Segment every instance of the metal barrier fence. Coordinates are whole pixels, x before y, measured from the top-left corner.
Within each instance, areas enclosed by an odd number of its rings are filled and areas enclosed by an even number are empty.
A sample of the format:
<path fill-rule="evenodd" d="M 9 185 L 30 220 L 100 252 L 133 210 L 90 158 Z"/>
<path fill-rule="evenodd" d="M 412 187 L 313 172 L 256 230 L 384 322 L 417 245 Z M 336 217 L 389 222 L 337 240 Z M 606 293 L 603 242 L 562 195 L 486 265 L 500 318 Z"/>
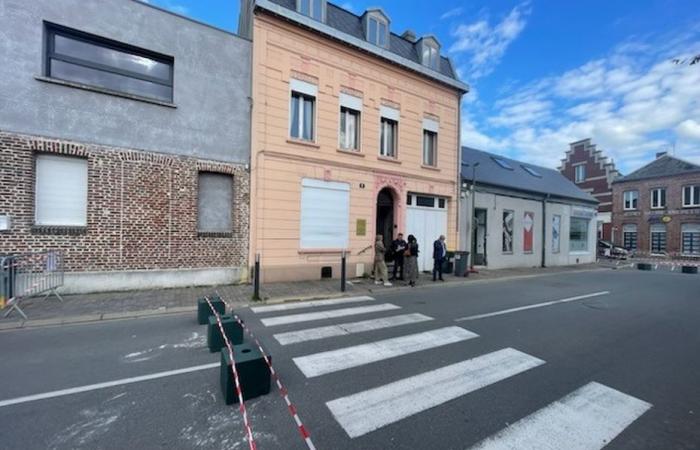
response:
<path fill-rule="evenodd" d="M 27 321 L 27 317 L 20 307 L 20 302 L 27 298 L 44 294 L 44 301 L 53 293 L 60 301 L 64 301 L 56 290 L 64 284 L 64 275 L 63 254 L 59 251 L 38 252 L 0 257 L 0 302 L 6 310 L 4 317 L 8 316 L 15 310 Z"/>

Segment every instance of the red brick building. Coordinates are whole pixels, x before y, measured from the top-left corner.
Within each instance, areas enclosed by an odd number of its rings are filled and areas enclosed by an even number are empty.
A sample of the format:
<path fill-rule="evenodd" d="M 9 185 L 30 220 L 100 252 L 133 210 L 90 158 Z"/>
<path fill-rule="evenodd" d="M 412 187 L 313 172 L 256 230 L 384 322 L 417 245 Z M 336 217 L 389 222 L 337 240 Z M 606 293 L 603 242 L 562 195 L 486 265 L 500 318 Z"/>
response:
<path fill-rule="evenodd" d="M 600 202 L 598 208 L 598 238 L 610 241 L 612 236 L 612 182 L 621 175 L 616 169 L 614 162 L 603 155 L 602 151 L 597 149 L 595 144 L 592 144 L 590 138 L 570 144 L 570 148 L 566 153 L 559 170 L 564 176 L 573 182 L 581 189 L 591 194 Z"/>
<path fill-rule="evenodd" d="M 700 257 L 700 165 L 690 163 L 660 152 L 655 160 L 627 176 L 617 179 L 613 184 L 613 239 L 615 243 L 634 251 L 638 256 L 663 256 L 675 258 Z"/>

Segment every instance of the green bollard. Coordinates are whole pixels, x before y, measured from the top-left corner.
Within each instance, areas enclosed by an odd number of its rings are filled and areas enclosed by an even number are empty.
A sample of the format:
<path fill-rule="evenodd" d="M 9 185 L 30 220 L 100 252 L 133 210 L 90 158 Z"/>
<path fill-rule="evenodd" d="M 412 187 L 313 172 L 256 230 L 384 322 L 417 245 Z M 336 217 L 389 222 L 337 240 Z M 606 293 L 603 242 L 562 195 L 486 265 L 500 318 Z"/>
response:
<path fill-rule="evenodd" d="M 199 325 L 206 325 L 208 322 L 208 318 L 213 315 L 210 307 L 205 298 L 198 299 L 197 319 Z M 209 300 L 216 311 L 221 315 L 225 314 L 225 303 L 217 296 L 210 296 Z"/>
<path fill-rule="evenodd" d="M 220 318 L 223 329 L 231 344 L 232 345 L 239 345 L 243 343 L 243 328 L 234 318 L 229 315 L 221 315 Z M 220 351 L 225 346 L 225 342 L 215 316 L 211 315 L 208 320 L 209 321 L 207 331 L 207 344 L 211 353 Z"/>
<path fill-rule="evenodd" d="M 255 344 L 245 343 L 234 347 L 234 357 L 238 374 L 244 401 L 270 393 L 271 383 L 271 374 L 260 350 Z M 238 403 L 238 400 L 229 357 L 228 349 L 224 348 L 221 351 L 220 382 L 223 396 L 227 405 Z M 271 361 L 271 356 L 267 356 Z"/>

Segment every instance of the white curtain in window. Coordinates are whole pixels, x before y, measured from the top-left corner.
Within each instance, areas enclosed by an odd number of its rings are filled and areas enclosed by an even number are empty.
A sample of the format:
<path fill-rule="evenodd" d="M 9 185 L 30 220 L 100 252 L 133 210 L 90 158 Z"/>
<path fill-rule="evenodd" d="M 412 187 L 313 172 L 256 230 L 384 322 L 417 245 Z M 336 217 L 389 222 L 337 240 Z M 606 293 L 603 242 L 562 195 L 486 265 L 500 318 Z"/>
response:
<path fill-rule="evenodd" d="M 87 226 L 87 160 L 82 158 L 53 155 L 38 155 L 36 161 L 35 223 L 39 225 L 82 226 Z"/>
<path fill-rule="evenodd" d="M 312 179 L 302 179 L 300 245 L 302 249 L 340 249 L 347 248 L 349 244 L 349 205 L 350 189 L 348 183 L 330 182 Z"/>

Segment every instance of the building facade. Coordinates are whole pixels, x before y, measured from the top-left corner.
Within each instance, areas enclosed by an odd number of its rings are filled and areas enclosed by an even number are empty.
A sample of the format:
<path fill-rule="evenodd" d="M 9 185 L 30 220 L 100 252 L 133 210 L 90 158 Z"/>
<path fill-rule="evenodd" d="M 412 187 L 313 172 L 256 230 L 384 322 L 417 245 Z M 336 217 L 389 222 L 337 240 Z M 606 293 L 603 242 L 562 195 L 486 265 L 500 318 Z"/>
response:
<path fill-rule="evenodd" d="M 540 267 L 591 263 L 596 261 L 597 200 L 588 193 L 580 189 L 555 170 L 536 166 L 475 149 L 462 147 L 462 189 L 460 213 L 462 250 L 470 251 L 471 264 L 495 269 L 521 267 Z"/>
<path fill-rule="evenodd" d="M 250 42 L 237 36 L 134 0 L 106 0 L 92 3 L 78 0 L 5 0 L 0 3 L 0 28 L 3 39 L 0 51 L 0 158 L 0 254 L 62 250 L 67 271 L 64 291 L 79 292 L 224 283 L 246 280 L 248 272 L 250 105 Z"/>
<path fill-rule="evenodd" d="M 613 239 L 615 243 L 628 249 L 640 256 L 652 256 L 678 258 L 700 258 L 700 166 L 687 162 L 664 153 L 659 153 L 654 161 L 632 173 L 615 181 L 613 185 Z"/>
<path fill-rule="evenodd" d="M 612 184 L 614 180 L 621 176 L 615 167 L 614 161 L 608 159 L 589 139 L 571 143 L 559 170 L 565 177 L 573 182 L 584 191 L 588 192 L 600 202 L 598 206 L 597 233 L 598 238 L 608 241 L 612 240 Z"/>
<path fill-rule="evenodd" d="M 399 36 L 391 32 L 389 16 L 380 9 L 369 9 L 361 17 L 325 1 L 259 0 L 242 2 L 239 32 L 253 41 L 253 90 L 251 186 L 251 259 L 260 254 L 263 281 L 338 277 L 342 251 L 348 252 L 348 276 L 361 276 L 371 271 L 374 237 L 380 233 L 387 244 L 399 233 L 416 235 L 423 250 L 421 269 L 429 269 L 430 247 L 440 234 L 446 235 L 449 248 L 456 248 L 458 239 L 457 208 L 458 193 L 460 98 L 469 88 L 458 80 L 449 60 L 441 56 L 439 43 L 431 35 L 418 39 L 411 31 Z"/>

